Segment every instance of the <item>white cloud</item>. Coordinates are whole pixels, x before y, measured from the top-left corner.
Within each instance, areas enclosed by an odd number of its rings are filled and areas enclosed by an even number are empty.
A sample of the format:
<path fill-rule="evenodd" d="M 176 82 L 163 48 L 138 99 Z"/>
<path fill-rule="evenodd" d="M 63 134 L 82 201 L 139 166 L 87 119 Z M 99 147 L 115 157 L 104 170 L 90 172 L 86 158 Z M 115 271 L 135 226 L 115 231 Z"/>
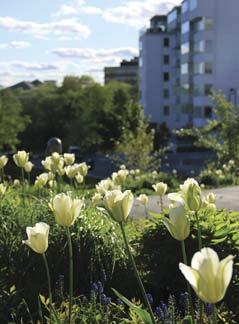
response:
<path fill-rule="evenodd" d="M 63 19 L 56 21 L 49 22 L 45 23 L 41 23 L 32 21 L 19 20 L 12 17 L 0 17 L 0 29 L 3 29 L 11 31 L 19 31 L 24 33 L 32 35 L 38 38 L 49 38 L 49 36 L 53 36 L 56 38 L 64 37 L 73 38 L 86 38 L 90 36 L 91 32 L 88 26 L 80 23 L 77 18 L 73 18 Z"/>
<path fill-rule="evenodd" d="M 126 59 L 132 58 L 134 56 L 138 55 L 138 49 L 133 47 L 118 47 L 120 48 L 104 49 L 81 48 L 58 48 L 50 50 L 49 52 L 63 58 L 77 58 L 83 60 L 92 62 L 96 64 L 116 64 L 120 62 L 123 58 Z"/>
<path fill-rule="evenodd" d="M 78 66 L 74 62 L 68 61 L 58 61 L 54 63 L 36 62 L 32 61 L 32 62 L 20 60 L 11 60 L 9 61 L 0 61 L 0 84 L 4 86 L 12 85 L 13 84 L 25 80 L 29 80 L 31 81 L 35 79 L 45 80 L 49 80 L 49 79 L 58 81 L 58 82 L 62 81 L 63 77 L 68 74 L 70 70 L 77 70 Z"/>
<path fill-rule="evenodd" d="M 18 69 L 16 70 L 22 69 L 34 71 L 38 71 L 55 70 L 59 70 L 61 66 L 59 63 L 51 63 L 53 64 L 48 63 L 44 63 L 32 62 L 17 60 L 11 60 L 13 61 L 8 61 L 0 62 L 0 66 L 1 68 L 5 68 L 6 70 L 11 69 Z"/>
<path fill-rule="evenodd" d="M 64 16 L 73 15 L 77 14 L 78 11 L 76 7 L 68 5 L 62 4 L 64 5 L 61 5 L 58 11 L 51 16 L 55 17 L 59 17 Z"/>
<path fill-rule="evenodd" d="M 143 1 L 135 0 L 124 1 L 121 5 L 106 8 L 102 8 L 94 6 L 87 6 L 85 1 L 76 0 L 71 6 L 70 10 L 65 9 L 61 6 L 58 14 L 63 15 L 69 15 L 71 10 L 73 16 L 77 14 L 77 13 L 81 13 L 90 15 L 94 14 L 102 16 L 103 19 L 110 22 L 124 24 L 137 28 L 144 26 L 148 22 L 149 18 L 157 14 L 165 14 L 175 6 L 180 4 L 183 1 L 179 0 L 147 0 Z"/>
<path fill-rule="evenodd" d="M 24 41 L 11 41 L 13 42 L 5 43 L 1 43 L 0 45 L 0 49 L 23 49 L 27 48 L 31 46 L 31 43 Z"/>

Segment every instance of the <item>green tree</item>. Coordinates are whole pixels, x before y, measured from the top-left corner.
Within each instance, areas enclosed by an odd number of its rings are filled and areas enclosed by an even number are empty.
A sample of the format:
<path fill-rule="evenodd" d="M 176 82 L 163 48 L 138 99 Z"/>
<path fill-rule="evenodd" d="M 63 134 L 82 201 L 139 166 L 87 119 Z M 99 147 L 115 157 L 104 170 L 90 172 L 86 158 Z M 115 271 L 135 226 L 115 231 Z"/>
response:
<path fill-rule="evenodd" d="M 154 149 L 155 134 L 155 130 L 151 128 L 146 118 L 144 117 L 141 111 L 141 116 L 135 129 L 129 128 L 123 128 L 121 137 L 116 143 L 115 150 L 116 154 L 115 159 L 120 164 L 124 164 L 130 169 L 139 169 L 143 172 L 146 172 L 154 170 L 158 170 L 160 166 L 160 157 L 164 150 L 156 151 Z"/>
<path fill-rule="evenodd" d="M 193 127 L 192 129 L 186 129 L 177 132 L 179 136 L 189 136 L 193 138 L 196 146 L 203 147 L 210 149 L 215 151 L 217 156 L 217 161 L 219 165 L 227 162 L 231 159 L 239 164 L 239 122 L 238 107 L 231 103 L 226 100 L 225 96 L 221 93 L 215 93 L 212 97 L 214 104 L 214 110 L 216 118 L 212 120 L 208 120 L 208 123 L 204 127 L 200 128 Z"/>
<path fill-rule="evenodd" d="M 19 144 L 19 134 L 24 131 L 26 127 L 30 120 L 28 116 L 22 114 L 22 106 L 19 99 L 13 92 L 9 91 L 1 91 L 0 94 L 0 149 L 15 149 L 17 144 Z"/>

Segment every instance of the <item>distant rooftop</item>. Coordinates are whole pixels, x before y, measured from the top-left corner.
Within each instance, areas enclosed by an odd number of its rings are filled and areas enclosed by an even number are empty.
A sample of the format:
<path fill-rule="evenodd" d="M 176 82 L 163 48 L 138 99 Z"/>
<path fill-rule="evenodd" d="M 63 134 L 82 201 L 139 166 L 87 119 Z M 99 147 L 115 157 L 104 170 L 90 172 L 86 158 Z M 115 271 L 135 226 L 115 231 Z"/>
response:
<path fill-rule="evenodd" d="M 47 80 L 43 82 L 37 79 L 33 81 L 22 81 L 18 83 L 6 88 L 7 89 L 15 89 L 30 90 L 41 85 L 46 84 L 52 84 L 56 85 L 56 81 L 54 80 Z"/>

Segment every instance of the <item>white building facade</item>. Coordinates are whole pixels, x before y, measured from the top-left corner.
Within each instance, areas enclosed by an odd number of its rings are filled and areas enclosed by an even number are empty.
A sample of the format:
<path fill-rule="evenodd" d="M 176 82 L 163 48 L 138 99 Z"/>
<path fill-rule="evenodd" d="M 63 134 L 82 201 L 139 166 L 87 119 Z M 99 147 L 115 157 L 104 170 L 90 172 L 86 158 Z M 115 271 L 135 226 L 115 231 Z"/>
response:
<path fill-rule="evenodd" d="M 140 47 L 139 74 L 141 102 L 147 115 L 151 117 L 151 122 L 158 124 L 165 123 L 171 129 L 194 125 L 200 127 L 213 117 L 213 104 L 210 98 L 212 89 L 217 91 L 221 90 L 229 100 L 238 105 L 239 101 L 239 0 L 184 0 L 180 6 L 176 7 L 165 16 L 156 16 L 152 18 L 150 27 L 140 34 Z"/>

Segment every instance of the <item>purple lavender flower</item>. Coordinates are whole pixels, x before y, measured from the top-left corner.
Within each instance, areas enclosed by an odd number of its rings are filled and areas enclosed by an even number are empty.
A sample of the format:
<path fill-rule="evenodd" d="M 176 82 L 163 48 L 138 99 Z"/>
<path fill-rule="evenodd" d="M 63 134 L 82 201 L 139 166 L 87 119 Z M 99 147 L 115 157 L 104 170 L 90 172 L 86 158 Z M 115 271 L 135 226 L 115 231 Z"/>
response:
<path fill-rule="evenodd" d="M 159 306 L 157 306 L 155 312 L 155 313 L 160 320 L 163 320 L 165 316 L 163 311 L 161 307 Z"/>
<path fill-rule="evenodd" d="M 98 281 L 97 284 L 99 294 L 102 294 L 104 292 L 104 288 L 101 281 Z"/>
<path fill-rule="evenodd" d="M 153 302 L 153 298 L 151 294 L 149 293 L 147 293 L 147 298 L 149 303 L 152 304 Z"/>

